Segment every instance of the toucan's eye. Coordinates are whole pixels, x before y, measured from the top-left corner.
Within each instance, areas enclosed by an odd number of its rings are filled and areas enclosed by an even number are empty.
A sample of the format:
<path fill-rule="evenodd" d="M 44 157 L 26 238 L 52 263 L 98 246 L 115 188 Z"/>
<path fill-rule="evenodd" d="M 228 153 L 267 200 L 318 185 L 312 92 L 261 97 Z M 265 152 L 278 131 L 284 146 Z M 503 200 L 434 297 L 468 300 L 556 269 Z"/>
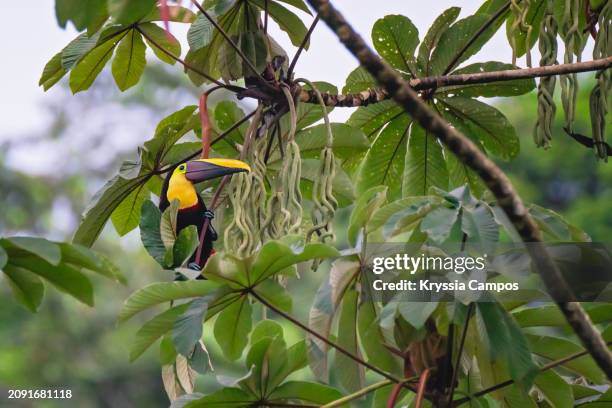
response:
<path fill-rule="evenodd" d="M 184 171 L 186 167 L 184 164 L 182 165 L 180 165 L 179 168 L 180 171 Z"/>

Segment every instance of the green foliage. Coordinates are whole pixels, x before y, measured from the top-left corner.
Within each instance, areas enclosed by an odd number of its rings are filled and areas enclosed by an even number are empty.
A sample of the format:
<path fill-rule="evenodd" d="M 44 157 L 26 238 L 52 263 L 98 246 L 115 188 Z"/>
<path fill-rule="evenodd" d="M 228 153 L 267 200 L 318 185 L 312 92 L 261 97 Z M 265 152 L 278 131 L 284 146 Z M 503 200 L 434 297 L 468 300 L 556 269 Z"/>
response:
<path fill-rule="evenodd" d="M 105 257 L 79 245 L 54 242 L 40 238 L 28 237 L 11 237 L 0 239 L 0 270 L 4 272 L 8 284 L 17 300 L 31 312 L 36 312 L 41 304 L 44 296 L 44 281 L 48 282 L 61 291 L 88 305 L 93 307 L 93 288 L 89 278 L 83 272 L 87 270 L 119 282 L 125 282 L 119 271 Z"/>

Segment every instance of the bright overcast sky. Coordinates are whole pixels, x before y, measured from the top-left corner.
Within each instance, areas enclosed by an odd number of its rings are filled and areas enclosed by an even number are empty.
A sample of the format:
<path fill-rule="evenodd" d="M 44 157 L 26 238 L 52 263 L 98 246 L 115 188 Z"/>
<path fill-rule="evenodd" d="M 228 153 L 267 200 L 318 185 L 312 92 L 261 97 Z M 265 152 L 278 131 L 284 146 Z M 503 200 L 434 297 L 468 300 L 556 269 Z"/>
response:
<path fill-rule="evenodd" d="M 76 35 L 71 25 L 65 31 L 58 27 L 55 20 L 53 0 L 10 1 L 3 5 L 5 17 L 0 26 L 1 47 L 4 60 L 0 68 L 0 78 L 3 95 L 1 115 L 0 140 L 43 129 L 48 122 L 44 116 L 45 112 L 40 105 L 45 94 L 37 85 L 44 63 Z M 338 0 L 334 2 L 368 41 L 371 28 L 377 19 L 388 14 L 403 14 L 409 16 L 418 28 L 422 39 L 426 29 L 436 16 L 450 6 L 462 6 L 462 16 L 473 13 L 483 0 L 438 0 L 425 3 L 412 1 L 386 0 L 369 1 L 363 0 Z M 311 50 L 303 55 L 297 70 L 297 75 L 315 80 L 325 80 L 341 87 L 347 75 L 356 65 L 355 60 L 338 42 L 324 24 L 320 23 L 313 36 Z M 503 29 L 479 54 L 478 61 L 495 60 L 507 61 L 511 58 Z M 291 55 L 293 51 L 284 32 L 271 31 Z M 184 31 L 179 28 L 173 27 L 176 34 Z M 26 19 L 33 24 L 25 24 Z M 53 89 L 48 92 L 53 95 Z"/>

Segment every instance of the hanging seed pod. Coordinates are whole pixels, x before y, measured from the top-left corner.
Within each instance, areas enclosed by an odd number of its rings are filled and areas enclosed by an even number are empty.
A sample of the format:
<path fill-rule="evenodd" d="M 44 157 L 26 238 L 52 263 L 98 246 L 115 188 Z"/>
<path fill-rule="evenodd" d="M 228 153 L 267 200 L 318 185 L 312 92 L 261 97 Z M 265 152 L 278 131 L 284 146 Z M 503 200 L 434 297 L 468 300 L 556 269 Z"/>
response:
<path fill-rule="evenodd" d="M 581 55 L 583 47 L 583 34 L 580 28 L 580 24 L 581 0 L 564 0 L 564 9 L 561 24 L 561 31 L 565 46 L 564 63 L 574 63 L 574 55 L 579 63 L 581 59 Z M 565 128 L 572 133 L 575 116 L 578 88 L 577 73 L 561 75 L 560 79 L 561 89 L 561 98 L 565 116 Z"/>
<path fill-rule="evenodd" d="M 594 149 L 597 157 L 606 161 L 608 157 L 605 134 L 606 124 L 606 116 L 608 112 L 608 98 L 612 85 L 612 71 L 608 69 L 597 72 L 596 77 L 596 83 L 590 95 L 590 111 Z M 612 2 L 608 1 L 600 12 L 598 20 L 598 30 L 594 45 L 593 56 L 594 59 L 605 58 L 612 54 Z"/>
<path fill-rule="evenodd" d="M 556 82 L 556 76 L 550 76 L 541 78 L 538 87 L 538 98 L 537 121 L 534 130 L 534 142 L 539 147 L 549 148 L 552 138 L 552 125 L 555 117 L 556 107 L 553 98 Z M 547 0 L 545 15 L 543 19 L 543 24 L 539 36 L 538 44 L 541 55 L 540 66 L 547 66 L 557 64 L 557 25 L 553 13 L 554 0 Z"/>
<path fill-rule="evenodd" d="M 321 150 L 320 161 L 320 165 L 314 181 L 312 196 L 314 204 L 313 209 L 311 214 L 313 227 L 307 233 L 307 241 L 311 240 L 313 234 L 317 234 L 321 242 L 333 241 L 335 238 L 333 231 L 333 220 L 338 203 L 333 194 L 333 181 L 336 171 L 335 164 L 336 166 L 333 150 L 333 134 L 325 103 L 320 92 L 310 81 L 303 79 L 299 79 L 296 81 L 308 84 L 316 94 L 322 110 L 327 132 L 326 146 Z"/>
<path fill-rule="evenodd" d="M 228 196 L 234 211 L 234 216 L 224 232 L 224 243 L 226 251 L 230 252 L 240 257 L 246 257 L 250 255 L 258 248 L 260 241 L 260 237 L 258 225 L 258 219 L 256 215 L 258 211 L 257 205 L 261 203 L 261 195 L 260 186 L 257 180 L 252 173 L 243 173 L 233 176 L 229 185 L 229 192 Z M 240 156 L 241 161 L 249 158 L 251 147 L 257 129 L 261 121 L 261 113 L 262 109 L 260 105 L 246 133 Z M 264 193 L 265 198 L 265 188 Z"/>
<path fill-rule="evenodd" d="M 279 136 L 279 147 L 282 157 L 282 164 L 275 181 L 275 191 L 271 194 L 266 207 L 266 216 L 262 224 L 262 232 L 268 239 L 277 239 L 285 235 L 299 232 L 302 220 L 302 197 L 300 189 L 301 173 L 301 154 L 300 149 L 294 139 L 297 125 L 297 116 L 294 99 L 287 87 L 282 87 L 283 91 L 286 97 L 289 108 L 290 118 L 290 129 L 284 154 L 282 154 L 283 148 L 281 139 Z"/>
<path fill-rule="evenodd" d="M 526 63 L 528 67 L 532 66 L 530 46 L 533 28 L 528 19 L 528 14 L 531 4 L 531 0 L 511 0 L 510 4 L 513 15 L 513 22 L 511 26 L 511 33 L 509 37 L 509 41 L 512 49 L 512 64 L 516 65 L 517 60 L 518 46 L 515 35 L 519 31 L 525 33 L 525 47 Z"/>

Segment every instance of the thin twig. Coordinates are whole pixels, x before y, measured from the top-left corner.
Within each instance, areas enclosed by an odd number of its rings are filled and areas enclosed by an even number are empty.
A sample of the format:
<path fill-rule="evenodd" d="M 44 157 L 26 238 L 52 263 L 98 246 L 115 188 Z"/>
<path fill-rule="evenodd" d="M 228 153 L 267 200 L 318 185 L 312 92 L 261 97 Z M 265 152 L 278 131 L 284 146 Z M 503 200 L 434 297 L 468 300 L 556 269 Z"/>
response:
<path fill-rule="evenodd" d="M 379 382 L 372 384 L 344 397 L 322 406 L 319 408 L 335 408 L 340 407 L 354 400 L 364 396 L 381 388 L 394 383 L 389 380 L 384 380 Z M 402 380 L 397 384 L 414 382 L 419 377 L 413 377 Z"/>
<path fill-rule="evenodd" d="M 584 346 L 609 379 L 612 379 L 612 355 L 600 333 L 594 325 L 580 304 L 542 242 L 541 232 L 527 210 L 506 174 L 468 138 L 450 125 L 441 117 L 430 109 L 403 78 L 392 68 L 381 60 L 347 22 L 343 15 L 334 8 L 328 0 L 308 0 L 351 53 L 359 60 L 361 64 L 409 115 L 424 129 L 435 136 L 463 163 L 475 171 L 495 197 L 498 204 L 508 217 L 524 242 L 529 243 L 528 248 L 529 254 L 549 293 Z"/>
<path fill-rule="evenodd" d="M 206 73 L 194 67 L 162 46 L 152 38 L 148 35 L 137 25 L 135 25 L 134 28 L 153 45 L 165 54 L 177 62 L 181 64 L 184 68 L 193 72 L 205 78 L 209 81 L 217 85 L 237 93 L 245 89 L 244 88 L 232 85 L 225 84 L 220 81 L 213 78 Z"/>
<path fill-rule="evenodd" d="M 268 31 L 269 10 L 268 7 L 268 0 L 264 0 L 264 34 L 267 35 Z"/>
<path fill-rule="evenodd" d="M 190 0 L 198 9 L 209 21 L 219 32 L 238 54 L 241 58 L 248 66 L 258 78 L 262 83 L 266 83 L 266 81 L 261 74 L 250 60 L 230 37 L 225 31 L 209 13 L 195 0 Z"/>
<path fill-rule="evenodd" d="M 283 311 L 267 301 L 253 290 L 248 292 L 261 303 L 276 313 L 300 328 L 328 345 L 363 366 L 378 374 L 394 383 L 402 383 L 402 380 L 365 361 L 344 348 L 315 331 L 292 316 Z M 411 387 L 404 383 L 403 386 L 412 391 Z"/>
<path fill-rule="evenodd" d="M 195 261 L 196 265 L 200 265 L 201 258 L 204 244 L 210 222 L 210 218 L 206 217 L 203 223 L 202 228 L 199 239 L 199 244 L 196 252 Z M 229 176 L 224 176 L 219 185 L 211 202 L 210 211 L 214 211 L 219 204 L 220 197 L 223 190 L 227 184 L 231 176 L 227 175 Z"/>
<path fill-rule="evenodd" d="M 515 381 L 510 379 L 477 392 L 470 396 L 462 398 L 454 402 L 457 407 L 462 404 L 466 403 L 475 398 L 477 398 L 495 391 L 510 385 Z M 588 350 L 583 350 L 547 364 L 541 367 L 538 371 L 543 372 L 552 369 L 589 354 Z M 612 341 L 606 343 L 607 346 L 612 346 Z"/>
<path fill-rule="evenodd" d="M 460 364 L 462 353 L 464 348 L 470 321 L 471 315 L 474 308 L 474 303 L 470 303 L 468 307 L 460 341 L 459 349 L 458 349 L 455 363 L 452 375 L 450 386 L 448 402 L 448 407 L 452 408 L 453 402 L 452 404 L 455 387 L 455 384 L 457 380 L 458 374 L 460 368 Z"/>
<path fill-rule="evenodd" d="M 298 60 L 306 45 L 310 39 L 311 35 L 320 19 L 320 16 L 317 14 L 314 19 L 310 26 L 292 60 L 288 69 L 288 78 L 290 78 L 294 71 L 295 66 Z"/>

